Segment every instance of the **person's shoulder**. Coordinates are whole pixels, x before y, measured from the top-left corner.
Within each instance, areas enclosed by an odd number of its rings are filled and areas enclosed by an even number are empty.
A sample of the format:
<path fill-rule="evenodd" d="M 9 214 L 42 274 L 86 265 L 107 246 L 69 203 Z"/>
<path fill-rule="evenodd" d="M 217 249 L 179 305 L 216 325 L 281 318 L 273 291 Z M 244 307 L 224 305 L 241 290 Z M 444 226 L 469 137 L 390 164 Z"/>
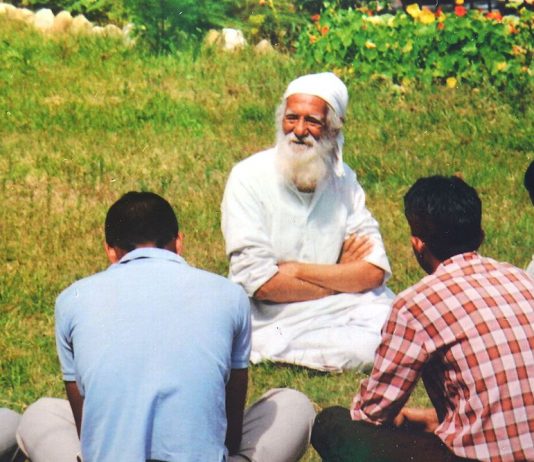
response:
<path fill-rule="evenodd" d="M 251 155 L 235 164 L 232 170 L 232 175 L 244 173 L 248 176 L 253 175 L 261 176 L 264 172 L 266 168 L 270 168 L 274 164 L 275 148 L 270 148 Z"/>
<path fill-rule="evenodd" d="M 520 268 L 510 263 L 506 262 L 498 261 L 489 257 L 483 256 L 479 256 L 480 262 L 486 272 L 487 271 L 491 276 L 491 273 L 504 276 L 512 285 L 515 282 L 524 281 L 531 286 L 532 279 L 532 275 L 526 270 Z"/>
<path fill-rule="evenodd" d="M 208 290 L 219 295 L 224 294 L 233 298 L 241 298 L 246 295 L 241 286 L 231 281 L 227 278 L 218 274 L 192 266 L 188 266 L 188 270 L 191 271 L 191 277 Z"/>
<path fill-rule="evenodd" d="M 60 293 L 56 299 L 56 309 L 59 307 L 67 308 L 75 301 L 80 299 L 87 295 L 89 297 L 97 291 L 101 281 L 107 277 L 107 270 L 105 270 L 85 277 L 74 282 Z"/>
<path fill-rule="evenodd" d="M 343 173 L 344 174 L 337 178 L 339 178 L 339 180 L 347 186 L 354 187 L 354 186 L 361 187 L 361 185 L 359 184 L 356 172 L 347 164 L 344 161 L 343 166 Z"/>
<path fill-rule="evenodd" d="M 404 309 L 405 310 L 409 310 L 424 303 L 429 300 L 436 289 L 436 285 L 438 282 L 438 276 L 435 274 L 431 274 L 424 277 L 413 285 L 408 287 L 399 293 L 398 293 L 393 302 L 393 307 L 398 310 Z"/>

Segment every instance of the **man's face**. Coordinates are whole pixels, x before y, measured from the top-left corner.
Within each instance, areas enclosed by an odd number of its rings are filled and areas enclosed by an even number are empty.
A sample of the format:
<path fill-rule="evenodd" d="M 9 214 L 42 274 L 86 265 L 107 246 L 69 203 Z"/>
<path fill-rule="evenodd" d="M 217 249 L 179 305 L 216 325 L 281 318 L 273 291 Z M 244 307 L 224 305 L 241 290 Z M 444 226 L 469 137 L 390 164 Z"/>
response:
<path fill-rule="evenodd" d="M 328 107 L 326 102 L 322 99 L 316 96 L 301 94 L 296 94 L 288 97 L 286 101 L 286 107 L 282 124 L 282 129 L 285 135 L 293 134 L 295 138 L 294 143 L 299 144 L 305 143 L 306 137 L 311 136 L 316 140 L 320 139 L 324 129 Z"/>

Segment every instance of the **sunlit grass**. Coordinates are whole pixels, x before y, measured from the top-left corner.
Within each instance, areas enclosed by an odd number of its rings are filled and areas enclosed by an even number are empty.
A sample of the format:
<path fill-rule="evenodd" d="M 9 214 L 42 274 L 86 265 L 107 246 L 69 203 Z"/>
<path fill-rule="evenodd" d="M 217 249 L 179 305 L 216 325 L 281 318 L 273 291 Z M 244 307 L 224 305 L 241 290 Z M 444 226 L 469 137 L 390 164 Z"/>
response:
<path fill-rule="evenodd" d="M 227 175 L 233 163 L 273 143 L 274 110 L 288 81 L 307 70 L 287 56 L 256 56 L 251 52 L 224 55 L 208 50 L 195 58 L 188 53 L 175 57 L 146 57 L 117 43 L 83 39 L 47 40 L 20 25 L 12 25 L 0 19 L 0 310 L 0 405 L 20 410 L 42 395 L 64 396 L 53 339 L 53 304 L 58 293 L 74 280 L 105 268 L 107 264 L 102 248 L 102 224 L 108 206 L 127 190 L 152 190 L 167 197 L 177 210 L 186 239 L 185 255 L 190 263 L 223 275 L 227 269 L 221 232 L 219 205 Z M 349 82 L 351 101 L 346 128 L 346 160 L 355 170 L 367 193 L 368 205 L 380 223 L 394 272 L 390 285 L 396 292 L 417 281 L 422 274 L 412 256 L 402 209 L 402 195 L 417 177 L 436 173 L 451 174 L 458 172 L 479 190 L 484 204 L 484 222 L 487 238 L 481 252 L 524 267 L 534 250 L 534 212 L 521 185 L 522 175 L 529 161 L 534 158 L 532 107 L 525 113 L 513 108 L 521 107 L 490 89 L 413 89 L 404 95 L 395 94 L 386 84 Z M 304 391 L 320 407 L 336 404 L 348 406 L 364 374 L 349 372 L 335 376 L 267 364 L 251 368 L 251 401 L 271 387 L 290 386 Z M 414 404 L 429 403 L 418 386 Z M 310 450 L 306 460 L 316 460 Z"/>

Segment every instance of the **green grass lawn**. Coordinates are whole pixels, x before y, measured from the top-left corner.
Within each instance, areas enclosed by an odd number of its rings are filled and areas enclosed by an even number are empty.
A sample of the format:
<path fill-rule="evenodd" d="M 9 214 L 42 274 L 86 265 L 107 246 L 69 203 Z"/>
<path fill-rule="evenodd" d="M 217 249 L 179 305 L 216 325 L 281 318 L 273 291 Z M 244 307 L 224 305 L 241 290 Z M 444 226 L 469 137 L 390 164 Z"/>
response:
<path fill-rule="evenodd" d="M 64 396 L 54 343 L 53 328 L 54 299 L 62 289 L 75 280 L 107 267 L 103 246 L 103 220 L 109 205 L 127 190 L 150 190 L 167 197 L 177 210 L 185 236 L 185 257 L 190 263 L 223 275 L 227 270 L 220 227 L 219 206 L 227 174 L 235 162 L 273 143 L 274 135 L 274 111 L 289 80 L 308 70 L 287 55 L 256 56 L 251 52 L 223 55 L 206 49 L 197 56 L 149 57 L 116 43 L 85 39 L 45 39 L 21 25 L 12 25 L 0 18 L 0 364 L 0 404 L 20 411 L 40 396 Z M 524 268 L 534 250 L 534 212 L 522 187 L 523 170 L 534 157 L 533 108 L 488 88 L 413 88 L 401 95 L 385 83 L 348 82 L 351 100 L 346 127 L 346 162 L 354 168 L 367 194 L 368 206 L 379 220 L 394 274 L 389 286 L 398 292 L 423 276 L 411 254 L 408 230 L 402 212 L 402 195 L 418 177 L 435 173 L 448 174 L 459 173 L 478 190 L 483 201 L 486 241 L 481 252 Z M 266 364 L 251 368 L 252 381 L 249 402 L 271 387 L 288 386 L 304 391 L 319 406 L 348 405 L 364 374 L 350 372 L 334 375 Z M 429 403 L 420 385 L 412 401 L 420 406 Z M 305 460 L 317 460 L 310 449 Z"/>

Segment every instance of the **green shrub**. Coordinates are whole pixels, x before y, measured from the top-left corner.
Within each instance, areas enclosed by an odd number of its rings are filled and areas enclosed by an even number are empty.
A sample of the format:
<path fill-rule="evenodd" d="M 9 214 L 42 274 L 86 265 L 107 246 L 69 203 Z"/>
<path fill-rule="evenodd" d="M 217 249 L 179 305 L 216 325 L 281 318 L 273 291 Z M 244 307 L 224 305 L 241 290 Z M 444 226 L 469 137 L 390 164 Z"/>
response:
<path fill-rule="evenodd" d="M 458 83 L 466 83 L 477 86 L 486 81 L 500 89 L 524 89 L 532 79 L 533 13 L 522 8 L 518 16 L 500 17 L 498 13 L 485 14 L 476 10 L 468 11 L 458 5 L 453 13 L 447 14 L 439 11 L 434 13 L 427 9 L 422 10 L 415 4 L 408 7 L 408 14 L 403 12 L 374 16 L 366 9 L 326 10 L 316 22 L 308 27 L 299 38 L 298 53 L 308 65 L 317 67 L 338 68 L 339 72 L 364 80 L 382 78 L 397 84 L 408 84 L 415 81 L 424 83 L 437 82 L 454 86 Z"/>
<path fill-rule="evenodd" d="M 214 27 L 219 28 L 225 25 L 226 14 L 234 4 L 228 0 L 135 0 L 124 0 L 125 6 L 137 28 L 138 34 L 150 50 L 159 54 L 171 52 L 188 44 L 197 43 L 201 36 L 209 29 Z"/>

